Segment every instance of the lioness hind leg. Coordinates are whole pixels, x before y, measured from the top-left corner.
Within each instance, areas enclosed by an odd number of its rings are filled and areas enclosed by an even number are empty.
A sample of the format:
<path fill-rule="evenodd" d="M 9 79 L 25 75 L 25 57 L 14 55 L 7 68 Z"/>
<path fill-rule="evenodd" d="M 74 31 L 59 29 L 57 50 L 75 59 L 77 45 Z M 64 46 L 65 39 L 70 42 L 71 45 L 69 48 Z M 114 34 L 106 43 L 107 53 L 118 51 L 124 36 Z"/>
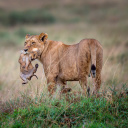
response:
<path fill-rule="evenodd" d="M 96 76 L 95 78 L 91 77 L 93 78 L 94 89 L 93 94 L 95 94 L 99 91 L 101 84 L 101 75 L 103 60 L 103 51 L 100 51 L 97 55 L 96 59 L 97 57 L 96 64 Z"/>
<path fill-rule="evenodd" d="M 93 82 L 94 88 L 93 94 L 97 94 L 98 90 L 99 91 L 101 84 L 101 74 L 96 75 L 96 78 L 93 78 Z"/>

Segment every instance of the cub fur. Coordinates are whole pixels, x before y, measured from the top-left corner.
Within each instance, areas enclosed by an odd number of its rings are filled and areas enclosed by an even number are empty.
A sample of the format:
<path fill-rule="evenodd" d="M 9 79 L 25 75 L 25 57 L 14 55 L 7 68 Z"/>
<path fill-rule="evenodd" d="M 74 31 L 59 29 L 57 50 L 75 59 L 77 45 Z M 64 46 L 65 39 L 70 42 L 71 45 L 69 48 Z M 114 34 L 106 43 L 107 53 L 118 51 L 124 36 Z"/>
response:
<path fill-rule="evenodd" d="M 34 54 L 35 56 L 34 52 L 31 57 L 31 55 L 32 54 L 28 55 L 28 54 L 23 52 L 22 50 L 19 58 L 20 68 L 20 77 L 23 81 L 22 84 L 27 84 L 29 79 L 30 81 L 31 79 L 34 75 L 37 79 L 38 77 L 35 75 L 33 74 L 36 73 L 38 66 L 38 64 L 34 65 L 36 66 L 34 68 L 31 62 L 31 58 L 32 56 L 34 58 L 35 57 Z"/>

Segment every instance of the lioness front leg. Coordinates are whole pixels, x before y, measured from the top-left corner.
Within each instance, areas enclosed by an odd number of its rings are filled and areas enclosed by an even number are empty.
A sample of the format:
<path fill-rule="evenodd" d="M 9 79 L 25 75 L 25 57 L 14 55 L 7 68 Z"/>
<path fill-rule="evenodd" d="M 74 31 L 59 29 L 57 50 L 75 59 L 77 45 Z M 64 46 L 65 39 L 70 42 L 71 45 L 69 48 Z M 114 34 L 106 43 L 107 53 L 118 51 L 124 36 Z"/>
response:
<path fill-rule="evenodd" d="M 56 85 L 56 78 L 52 77 L 48 77 L 47 80 L 48 90 L 50 95 L 53 95 L 54 91 L 55 93 Z"/>

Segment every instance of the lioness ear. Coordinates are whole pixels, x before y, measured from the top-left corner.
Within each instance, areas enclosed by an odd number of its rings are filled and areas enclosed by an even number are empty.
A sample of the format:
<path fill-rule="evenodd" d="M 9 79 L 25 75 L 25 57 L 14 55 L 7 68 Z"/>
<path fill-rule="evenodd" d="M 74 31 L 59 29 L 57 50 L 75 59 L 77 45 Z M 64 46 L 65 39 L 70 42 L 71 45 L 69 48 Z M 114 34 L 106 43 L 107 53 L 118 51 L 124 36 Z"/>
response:
<path fill-rule="evenodd" d="M 25 39 L 26 37 L 26 39 L 30 37 L 30 34 L 26 34 Z"/>
<path fill-rule="evenodd" d="M 43 42 L 45 42 L 47 40 L 48 36 L 49 35 L 45 33 L 41 33 L 39 36 L 39 40 Z"/>

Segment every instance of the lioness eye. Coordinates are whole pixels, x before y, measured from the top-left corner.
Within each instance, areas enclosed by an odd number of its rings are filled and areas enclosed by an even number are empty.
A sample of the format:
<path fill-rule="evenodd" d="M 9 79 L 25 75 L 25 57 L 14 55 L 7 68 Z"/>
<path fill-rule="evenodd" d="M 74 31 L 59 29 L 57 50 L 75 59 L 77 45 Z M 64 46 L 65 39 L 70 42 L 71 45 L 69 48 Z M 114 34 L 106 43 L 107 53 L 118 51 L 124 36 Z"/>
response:
<path fill-rule="evenodd" d="M 35 44 L 35 42 L 32 42 L 32 44 Z"/>

